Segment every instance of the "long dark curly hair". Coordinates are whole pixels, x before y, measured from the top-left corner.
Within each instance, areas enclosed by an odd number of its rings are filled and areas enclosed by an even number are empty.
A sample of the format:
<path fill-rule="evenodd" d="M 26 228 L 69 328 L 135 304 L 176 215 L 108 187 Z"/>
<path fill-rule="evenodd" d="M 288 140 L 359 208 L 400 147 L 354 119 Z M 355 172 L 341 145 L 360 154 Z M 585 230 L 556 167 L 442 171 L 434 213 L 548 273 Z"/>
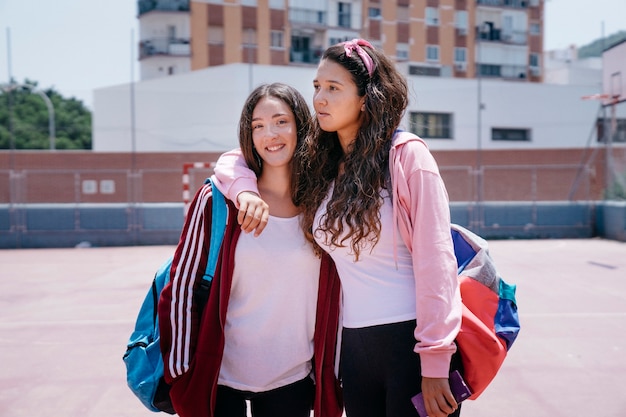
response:
<path fill-rule="evenodd" d="M 314 234 L 319 230 L 330 237 L 329 244 L 340 247 L 350 246 L 357 261 L 362 249 L 374 247 L 379 240 L 381 226 L 379 212 L 382 203 L 381 192 L 389 188 L 389 154 L 394 133 L 398 127 L 408 103 L 408 92 L 406 80 L 397 70 L 392 62 L 381 52 L 366 46 L 361 46 L 372 59 L 375 67 L 371 77 L 360 57 L 355 53 L 347 57 L 342 43 L 328 48 L 320 59 L 336 62 L 349 71 L 361 97 L 365 97 L 362 121 L 355 139 L 345 155 L 342 149 L 337 133 L 323 131 L 315 119 L 313 134 L 306 139 L 302 152 L 295 154 L 300 166 L 295 201 L 303 210 L 302 225 L 307 239 L 314 243 Z M 333 181 L 334 185 L 333 193 L 326 207 L 326 212 L 317 231 L 313 230 L 315 213 L 325 198 Z M 340 162 L 344 164 L 341 176 L 339 172 Z"/>

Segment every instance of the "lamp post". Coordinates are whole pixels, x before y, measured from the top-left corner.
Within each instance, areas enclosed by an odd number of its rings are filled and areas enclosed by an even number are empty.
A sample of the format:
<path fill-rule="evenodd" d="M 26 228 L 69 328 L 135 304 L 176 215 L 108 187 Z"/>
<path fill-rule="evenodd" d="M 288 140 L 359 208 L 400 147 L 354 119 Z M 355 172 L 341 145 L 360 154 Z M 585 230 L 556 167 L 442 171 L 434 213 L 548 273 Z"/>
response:
<path fill-rule="evenodd" d="M 48 96 L 42 91 L 38 89 L 31 85 L 25 84 L 20 84 L 12 81 L 7 84 L 0 85 L 0 90 L 9 93 L 13 90 L 20 88 L 28 88 L 31 92 L 36 94 L 40 96 L 43 100 L 46 106 L 48 111 L 49 121 L 49 146 L 50 150 L 55 150 L 55 117 L 54 108 L 52 102 Z"/>
<path fill-rule="evenodd" d="M 254 30 L 250 28 L 246 30 L 247 42 L 244 47 L 246 48 L 248 65 L 248 75 L 249 93 L 251 93 L 253 88 L 253 64 L 254 52 L 252 48 L 256 45 L 254 35 Z"/>
<path fill-rule="evenodd" d="M 474 222 L 477 229 L 480 229 L 483 223 L 482 207 L 483 197 L 483 183 L 482 160 L 482 113 L 484 106 L 482 99 L 482 35 L 489 31 L 489 26 L 484 23 L 479 24 L 476 39 L 476 60 L 477 96 L 477 129 L 476 152 L 476 206 Z"/>
<path fill-rule="evenodd" d="M 11 59 L 11 51 L 10 28 L 6 27 L 7 45 L 7 59 L 9 82 L 6 84 L 0 85 L 0 90 L 9 93 L 9 120 L 10 142 L 10 149 L 13 150 L 15 146 L 13 132 L 13 118 L 12 99 L 11 92 L 19 87 L 24 88 L 28 88 L 31 92 L 39 95 L 44 101 L 47 107 L 49 118 L 49 144 L 50 150 L 55 150 L 55 121 L 54 108 L 52 103 L 48 96 L 44 92 L 37 89 L 33 85 L 15 83 L 12 78 Z"/>

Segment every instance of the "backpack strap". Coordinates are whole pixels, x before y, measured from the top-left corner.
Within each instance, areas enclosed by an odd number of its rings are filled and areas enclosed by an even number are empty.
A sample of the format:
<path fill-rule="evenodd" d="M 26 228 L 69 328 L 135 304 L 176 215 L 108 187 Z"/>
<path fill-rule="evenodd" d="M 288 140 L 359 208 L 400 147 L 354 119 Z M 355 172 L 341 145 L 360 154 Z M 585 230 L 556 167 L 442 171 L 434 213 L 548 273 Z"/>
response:
<path fill-rule="evenodd" d="M 211 282 L 214 276 L 218 257 L 225 231 L 227 214 L 227 208 L 224 195 L 221 192 L 215 185 L 209 177 L 204 183 L 211 183 L 212 187 L 212 219 L 210 243 L 207 265 L 203 280 Z"/>
<path fill-rule="evenodd" d="M 212 187 L 212 218 L 210 242 L 209 252 L 205 272 L 202 280 L 194 292 L 194 298 L 197 304 L 201 317 L 202 311 L 207 303 L 209 297 L 212 281 L 214 277 L 218 258 L 225 231 L 228 210 L 224 196 L 215 185 L 210 178 L 206 178 L 205 184 L 211 183 Z"/>

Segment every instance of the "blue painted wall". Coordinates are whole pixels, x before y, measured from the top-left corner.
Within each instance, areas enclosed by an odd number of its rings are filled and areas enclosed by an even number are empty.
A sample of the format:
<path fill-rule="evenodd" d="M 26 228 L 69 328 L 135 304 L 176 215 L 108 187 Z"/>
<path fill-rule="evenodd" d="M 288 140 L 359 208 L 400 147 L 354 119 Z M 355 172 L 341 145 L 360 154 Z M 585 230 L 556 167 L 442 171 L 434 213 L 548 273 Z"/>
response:
<path fill-rule="evenodd" d="M 73 247 L 77 245 L 98 246 L 176 245 L 183 225 L 183 204 L 173 203 L 140 204 L 56 204 L 0 205 L 0 249 L 30 248 Z M 487 239 L 538 239 L 561 238 L 589 238 L 597 236 L 626 242 L 626 202 L 505 202 L 499 203 L 489 202 L 478 205 L 474 203 L 450 203 L 452 222 L 466 227 Z"/>

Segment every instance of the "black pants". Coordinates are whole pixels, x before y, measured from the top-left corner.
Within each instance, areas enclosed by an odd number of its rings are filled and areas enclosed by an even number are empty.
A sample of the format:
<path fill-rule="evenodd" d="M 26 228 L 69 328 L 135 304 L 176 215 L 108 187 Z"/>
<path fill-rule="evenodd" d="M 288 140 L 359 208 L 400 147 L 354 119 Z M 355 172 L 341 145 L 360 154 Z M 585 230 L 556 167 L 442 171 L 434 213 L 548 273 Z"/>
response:
<path fill-rule="evenodd" d="M 415 343 L 413 332 L 415 328 L 415 320 L 403 322 L 355 329 L 343 328 L 340 369 L 343 385 L 344 402 L 347 417 L 416 417 L 419 416 L 411 401 L 412 397 L 421 391 L 421 369 L 419 355 L 413 351 Z M 461 369 L 460 358 L 457 352 L 453 357 L 451 369 Z M 459 417 L 460 413 L 460 406 L 451 416 Z"/>
<path fill-rule="evenodd" d="M 309 417 L 312 409 L 314 396 L 314 384 L 310 376 L 296 382 L 273 390 L 257 393 L 238 390 L 224 386 L 218 384 L 215 413 L 215 417 L 247 417 L 247 412 L 246 400 L 250 400 L 252 417 Z"/>

